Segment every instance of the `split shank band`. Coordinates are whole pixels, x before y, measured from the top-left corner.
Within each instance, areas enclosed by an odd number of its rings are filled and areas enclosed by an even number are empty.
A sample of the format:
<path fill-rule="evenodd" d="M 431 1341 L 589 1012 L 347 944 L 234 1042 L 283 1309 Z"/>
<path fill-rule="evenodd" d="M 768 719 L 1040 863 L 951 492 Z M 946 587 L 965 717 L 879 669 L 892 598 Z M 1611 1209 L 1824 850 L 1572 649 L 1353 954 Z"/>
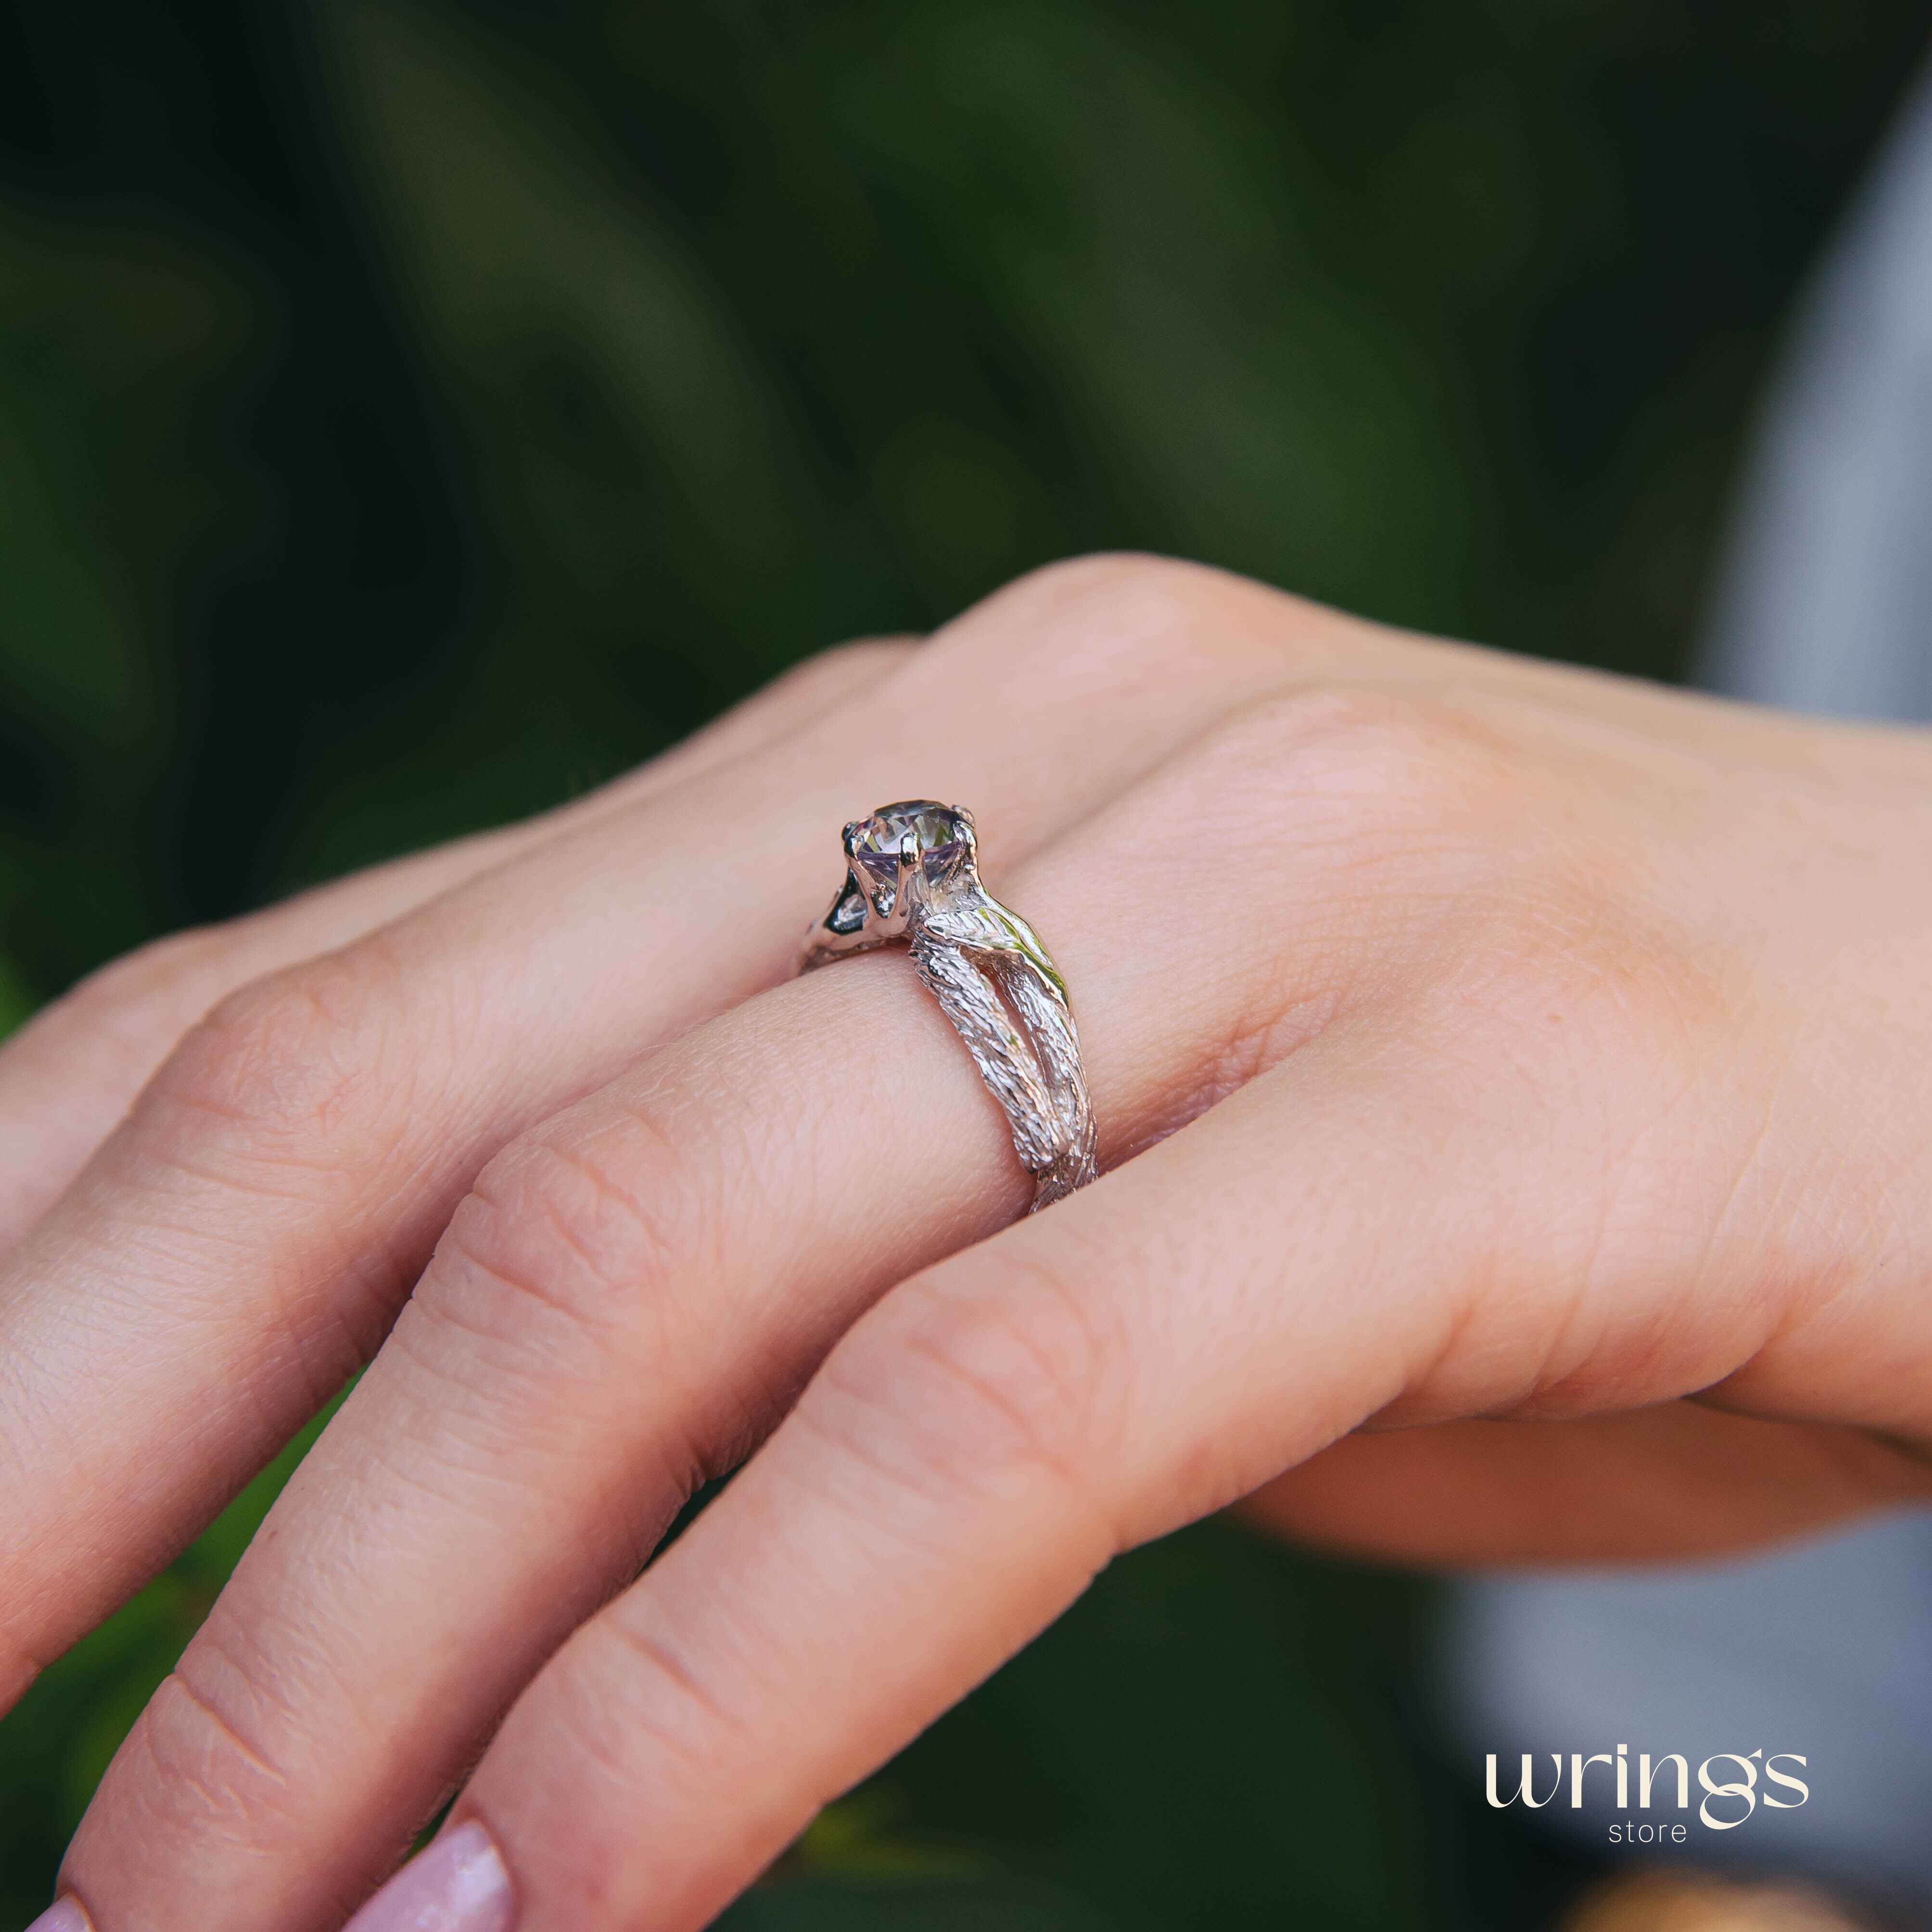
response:
<path fill-rule="evenodd" d="M 927 800 L 893 803 L 843 828 L 847 879 L 826 916 L 812 928 L 799 967 L 803 972 L 852 953 L 898 942 L 908 945 L 915 969 L 968 1047 L 986 1084 L 1004 1111 L 1019 1159 L 1035 1181 L 1034 1212 L 1095 1178 L 1095 1130 L 1067 989 L 1051 958 L 1028 922 L 988 895 L 978 878 L 976 838 L 970 812 Z"/>

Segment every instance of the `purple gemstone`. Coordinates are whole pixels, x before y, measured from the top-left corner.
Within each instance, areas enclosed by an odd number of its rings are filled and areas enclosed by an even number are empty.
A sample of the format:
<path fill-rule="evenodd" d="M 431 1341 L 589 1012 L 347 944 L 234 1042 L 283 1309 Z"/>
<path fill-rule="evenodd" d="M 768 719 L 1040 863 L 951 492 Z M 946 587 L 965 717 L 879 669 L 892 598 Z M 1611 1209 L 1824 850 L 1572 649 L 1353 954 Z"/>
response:
<path fill-rule="evenodd" d="M 883 807 L 860 824 L 854 835 L 853 850 L 855 860 L 880 884 L 891 884 L 896 878 L 898 860 L 905 837 L 910 832 L 926 876 L 937 878 L 958 863 L 968 850 L 968 834 L 959 814 L 952 808 L 932 800 L 911 800 Z"/>

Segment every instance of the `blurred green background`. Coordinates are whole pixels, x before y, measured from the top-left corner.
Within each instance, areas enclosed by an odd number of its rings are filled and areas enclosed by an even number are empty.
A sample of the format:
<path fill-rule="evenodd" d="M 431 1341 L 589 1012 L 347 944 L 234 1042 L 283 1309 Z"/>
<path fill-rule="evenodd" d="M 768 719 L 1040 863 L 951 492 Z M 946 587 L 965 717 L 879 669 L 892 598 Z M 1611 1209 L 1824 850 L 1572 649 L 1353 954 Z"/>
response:
<path fill-rule="evenodd" d="M 158 932 L 247 907 L 341 868 L 552 803 L 650 754 L 802 653 L 847 634 L 929 627 L 1018 571 L 1069 551 L 1139 545 L 1204 557 L 1382 617 L 1662 676 L 1680 664 L 1775 327 L 1918 55 L 1927 20 L 1910 0 L 1235 0 L 651 5 L 32 0 L 0 13 L 0 1030 L 91 966 Z M 745 1928 L 1539 1926 L 1583 1872 L 1487 1813 L 1426 1722 L 1426 1587 L 1270 1549 L 1210 1525 L 1120 1563 L 1065 1622 L 862 1792 L 826 1815 L 731 1920 Z M 119 1736 L 196 1623 L 273 1492 L 273 1471 L 167 1576 L 44 1678 L 0 1730 L 0 1932 L 44 1904 L 61 1846 Z"/>

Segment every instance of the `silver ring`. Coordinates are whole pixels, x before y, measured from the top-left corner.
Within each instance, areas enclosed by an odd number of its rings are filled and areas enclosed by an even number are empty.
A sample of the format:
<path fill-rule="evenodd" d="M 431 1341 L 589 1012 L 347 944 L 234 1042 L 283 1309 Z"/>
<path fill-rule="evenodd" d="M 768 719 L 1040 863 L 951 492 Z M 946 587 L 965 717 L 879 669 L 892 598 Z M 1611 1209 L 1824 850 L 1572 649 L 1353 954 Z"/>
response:
<path fill-rule="evenodd" d="M 1028 923 L 987 893 L 978 878 L 976 836 L 970 812 L 929 800 L 892 803 L 842 829 L 848 875 L 827 915 L 811 929 L 799 966 L 802 973 L 854 953 L 898 942 L 908 944 L 915 969 L 964 1042 L 986 1085 L 1005 1112 L 1019 1159 L 1035 1180 L 1034 1212 L 1096 1178 L 1096 1134 L 1070 999 L 1058 970 Z"/>

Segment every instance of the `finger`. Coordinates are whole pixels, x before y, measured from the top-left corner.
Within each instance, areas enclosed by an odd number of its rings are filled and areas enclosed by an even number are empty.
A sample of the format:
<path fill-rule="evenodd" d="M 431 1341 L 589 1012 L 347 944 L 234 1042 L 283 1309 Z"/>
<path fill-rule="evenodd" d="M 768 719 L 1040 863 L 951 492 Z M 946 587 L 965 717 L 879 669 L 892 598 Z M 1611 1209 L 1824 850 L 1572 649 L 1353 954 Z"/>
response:
<path fill-rule="evenodd" d="M 1756 1547 L 1932 1492 L 1932 1468 L 1920 1457 L 1858 1429 L 1742 1415 L 1682 1401 L 1624 1414 L 1546 1423 L 1471 1420 L 1406 1430 L 1354 1433 L 1266 1485 L 1238 1505 L 1240 1517 L 1276 1534 L 1403 1564 L 1451 1565 L 1626 1562 L 1690 1558 Z"/>
<path fill-rule="evenodd" d="M 834 1796 L 871 1771 L 1063 1610 L 1116 1552 L 1221 1506 L 1377 1415 L 1517 1410 L 1577 1386 L 1579 1312 L 1630 1399 L 1656 1400 L 1732 1364 L 1702 1336 L 1672 1336 L 1674 1301 L 1718 1284 L 1620 1271 L 1590 1300 L 1598 1230 L 1551 1229 L 1511 1210 L 1550 1176 L 1535 1156 L 1544 1123 L 1514 1124 L 1495 1100 L 1518 1093 L 1366 1014 L 1341 1022 L 1189 1128 L 1061 1207 L 934 1268 L 886 1298 L 836 1347 L 793 1413 L 730 1488 L 632 1590 L 576 1634 L 514 1708 L 458 1806 L 457 1820 L 486 1831 L 514 1888 L 515 1932 L 554 1932 L 590 1921 L 674 1932 L 704 1924 Z M 1748 1356 L 1754 1337 L 1738 1332 L 1724 1346 Z M 356 1932 L 385 1928 L 380 1906 Z"/>
<path fill-rule="evenodd" d="M 586 797 L 522 824 L 466 838 L 370 868 L 245 916 L 158 940 L 95 973 L 26 1023 L 0 1046 L 0 1255 L 4 1255 L 64 1190 L 184 1032 L 220 999 L 248 981 L 341 946 L 564 829 L 756 752 L 880 674 L 884 667 L 912 648 L 908 640 L 867 640 L 814 657 L 676 747 Z"/>
<path fill-rule="evenodd" d="M 138 1904 L 158 1924 L 324 1926 L 365 1894 L 544 1658 L 635 1570 L 696 1481 L 739 1460 L 852 1318 L 904 1274 L 1010 1220 L 1029 1192 L 1000 1119 L 957 1039 L 901 959 L 876 956 L 808 977 L 726 1014 L 540 1129 L 490 1164 L 457 1215 L 393 1336 L 293 1481 L 200 1634 L 116 1758 L 74 1845 L 74 1880 L 110 1915 Z M 1319 794 L 1296 813 L 1304 843 L 1230 818 L 1225 798 L 1280 754 L 1265 714 L 1213 733 L 1154 778 L 1016 870 L 1010 890 L 1045 922 L 1077 996 L 1106 1151 L 1117 1157 L 1202 1106 L 1221 1081 L 1285 1052 L 1333 1011 L 1364 961 L 1387 971 L 1390 935 L 1373 917 L 1330 916 L 1336 893 L 1356 894 Z M 1262 908 L 1243 947 L 1198 960 L 1193 934 L 1166 915 L 1182 890 L 1247 893 Z M 827 1078 L 827 1042 L 878 1042 Z"/>
<path fill-rule="evenodd" d="M 1081 1196 L 918 1278 L 860 1323 L 759 1456 L 633 1590 L 575 1635 L 513 1710 L 460 1800 L 457 1817 L 486 1830 L 514 1888 L 514 1932 L 554 1932 L 591 1922 L 675 1932 L 706 1924 L 828 1801 L 874 1768 L 1064 1609 L 1118 1550 L 1203 1512 L 1355 1424 L 1419 1376 L 1450 1331 L 1456 1283 L 1438 1274 L 1448 1232 L 1414 1196 L 1390 1208 L 1388 1184 L 1439 1151 L 1425 1125 L 1402 1133 L 1403 1097 L 1362 1066 L 1364 1042 L 1327 1035 L 1289 1063 L 1288 1104 L 1264 1108 L 1255 1086 Z M 1280 1226 L 1294 1229 L 1293 1270 L 1283 1269 Z M 354 1931 L 388 1932 L 378 1915 Z"/>
<path fill-rule="evenodd" d="M 28 1473 L 0 1537 L 0 1696 L 13 1689 L 162 1563 L 375 1348 L 455 1204 L 488 1157 L 518 1132 L 611 1078 L 652 1046 L 784 977 L 824 892 L 825 834 L 865 801 L 918 789 L 979 801 L 984 849 L 1018 856 L 1104 800 L 1219 708 L 1235 705 L 1280 670 L 1278 641 L 1192 626 L 1184 604 L 1152 630 L 1136 598 L 1132 628 L 1106 580 L 1081 577 L 960 625 L 856 702 L 772 748 L 565 832 L 346 948 L 231 995 L 184 1040 L 86 1171 L 0 1271 L 0 1457 Z"/>

